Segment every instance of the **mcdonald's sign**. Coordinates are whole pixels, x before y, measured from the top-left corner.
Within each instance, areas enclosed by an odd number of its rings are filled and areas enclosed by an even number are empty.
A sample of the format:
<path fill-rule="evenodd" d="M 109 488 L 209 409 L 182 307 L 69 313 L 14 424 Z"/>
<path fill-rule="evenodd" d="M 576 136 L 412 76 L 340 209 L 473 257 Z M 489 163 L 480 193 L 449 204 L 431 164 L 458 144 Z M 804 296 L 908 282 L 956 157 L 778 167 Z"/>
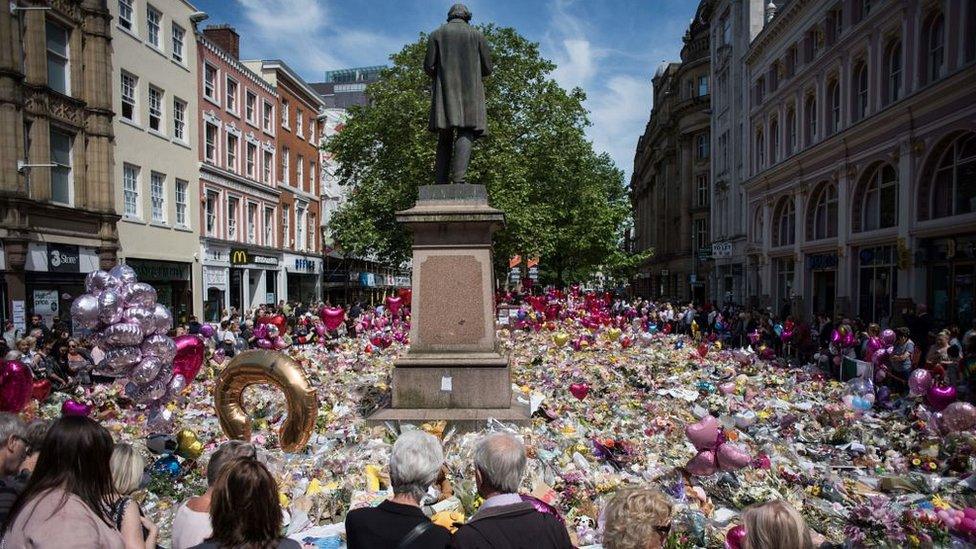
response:
<path fill-rule="evenodd" d="M 244 249 L 232 249 L 230 252 L 230 262 L 232 265 L 251 264 L 270 265 L 274 266 L 278 265 L 279 261 L 278 257 L 254 254 L 253 254 Z"/>
<path fill-rule="evenodd" d="M 250 263 L 247 251 L 242 249 L 232 249 L 230 253 L 230 260 L 231 264 L 246 264 Z"/>

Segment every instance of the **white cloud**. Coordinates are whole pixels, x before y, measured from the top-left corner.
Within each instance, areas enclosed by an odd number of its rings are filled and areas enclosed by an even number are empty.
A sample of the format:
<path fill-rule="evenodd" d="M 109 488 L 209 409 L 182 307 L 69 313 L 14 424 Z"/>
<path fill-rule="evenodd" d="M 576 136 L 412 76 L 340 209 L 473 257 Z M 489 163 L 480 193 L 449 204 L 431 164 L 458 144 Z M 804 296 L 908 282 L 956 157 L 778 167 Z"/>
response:
<path fill-rule="evenodd" d="M 643 131 L 650 110 L 651 92 L 649 83 L 632 76 L 616 75 L 610 77 L 598 92 L 591 93 L 586 103 L 591 112 L 590 117 L 592 124 L 588 129 L 588 135 L 593 141 L 595 150 L 608 152 L 620 168 L 624 170 L 628 177 L 633 167 L 633 159 L 637 140 Z"/>
<path fill-rule="evenodd" d="M 567 89 L 575 87 L 585 87 L 597 72 L 597 56 L 588 40 L 582 39 L 563 39 L 562 44 L 562 50 L 556 55 L 554 62 L 558 65 L 552 77 L 562 86 Z"/>

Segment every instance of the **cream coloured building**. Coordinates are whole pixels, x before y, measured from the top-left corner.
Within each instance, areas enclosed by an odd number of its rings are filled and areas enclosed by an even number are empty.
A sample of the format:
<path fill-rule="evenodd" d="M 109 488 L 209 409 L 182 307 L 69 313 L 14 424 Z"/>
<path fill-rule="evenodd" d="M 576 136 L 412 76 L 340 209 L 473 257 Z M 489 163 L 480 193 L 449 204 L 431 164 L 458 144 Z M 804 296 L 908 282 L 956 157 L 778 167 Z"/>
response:
<path fill-rule="evenodd" d="M 114 129 L 116 145 L 113 172 L 116 211 L 122 216 L 118 224 L 120 246 L 118 257 L 135 269 L 141 280 L 151 283 L 157 290 L 160 302 L 170 307 L 178 322 L 202 313 L 201 264 L 199 260 L 199 165 L 197 119 L 197 44 L 192 17 L 199 20 L 205 17 L 191 3 L 180 0 L 110 0 L 109 5 L 113 18 L 111 26 Z"/>

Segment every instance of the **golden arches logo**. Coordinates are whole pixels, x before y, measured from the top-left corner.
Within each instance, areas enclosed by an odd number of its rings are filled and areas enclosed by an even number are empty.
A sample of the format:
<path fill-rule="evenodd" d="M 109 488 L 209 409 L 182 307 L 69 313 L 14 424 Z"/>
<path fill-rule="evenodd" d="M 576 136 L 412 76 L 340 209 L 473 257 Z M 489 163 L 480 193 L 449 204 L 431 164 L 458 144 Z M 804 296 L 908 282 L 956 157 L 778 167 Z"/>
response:
<path fill-rule="evenodd" d="M 248 259 L 247 252 L 243 250 L 238 249 L 231 252 L 231 264 L 245 264 L 249 262 Z"/>
<path fill-rule="evenodd" d="M 279 437 L 282 449 L 287 452 L 298 452 L 304 448 L 314 429 L 318 408 L 316 391 L 309 383 L 300 365 L 290 357 L 282 353 L 264 350 L 254 350 L 241 353 L 235 357 L 219 375 L 214 390 L 215 407 L 222 430 L 230 439 L 251 440 L 251 421 L 243 406 L 243 391 L 251 385 L 268 384 L 278 387 L 285 394 L 287 415 L 279 431 Z"/>

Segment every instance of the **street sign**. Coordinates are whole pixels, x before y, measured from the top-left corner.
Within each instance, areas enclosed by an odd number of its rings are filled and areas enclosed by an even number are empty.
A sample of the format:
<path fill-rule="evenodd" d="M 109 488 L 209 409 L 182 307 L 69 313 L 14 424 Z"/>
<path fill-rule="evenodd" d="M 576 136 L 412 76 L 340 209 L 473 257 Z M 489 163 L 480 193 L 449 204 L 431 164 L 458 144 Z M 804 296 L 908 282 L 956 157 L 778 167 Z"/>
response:
<path fill-rule="evenodd" d="M 731 242 L 717 242 L 712 244 L 712 256 L 715 258 L 728 258 L 732 257 L 733 246 Z"/>

